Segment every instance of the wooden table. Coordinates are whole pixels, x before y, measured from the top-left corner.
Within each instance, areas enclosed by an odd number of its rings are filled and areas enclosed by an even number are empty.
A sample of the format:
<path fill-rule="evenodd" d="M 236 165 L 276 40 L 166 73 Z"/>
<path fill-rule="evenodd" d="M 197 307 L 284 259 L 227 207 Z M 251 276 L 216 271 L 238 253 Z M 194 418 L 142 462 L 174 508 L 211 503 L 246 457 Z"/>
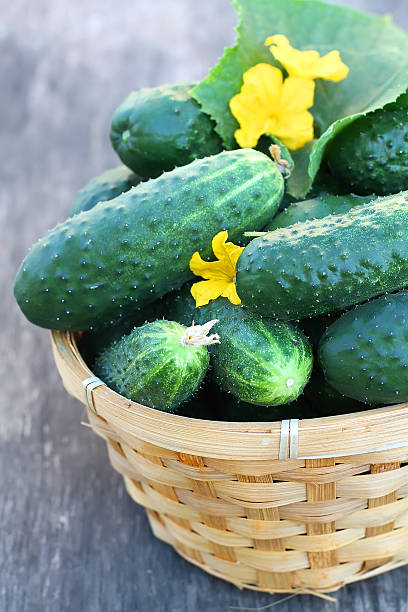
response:
<path fill-rule="evenodd" d="M 227 0 L 207 0 L 203 3 L 184 0 L 13 0 L 0 0 L 0 145 L 0 211 L 3 236 L 0 241 L 1 319 L 2 323 L 0 369 L 1 380 L 0 475 L 0 610 L 6 612 L 220 612 L 236 610 L 258 610 L 283 598 L 239 590 L 188 564 L 163 543 L 152 537 L 143 510 L 127 497 L 120 477 L 110 467 L 103 442 L 81 424 L 85 409 L 65 393 L 52 360 L 48 333 L 27 323 L 15 305 L 10 291 L 15 271 L 31 243 L 65 217 L 76 191 L 93 176 L 119 162 L 110 147 L 108 133 L 111 113 L 131 89 L 171 82 L 201 79 L 221 54 L 224 45 L 232 43 L 235 18 Z M 356 611 L 386 610 L 408 611 L 408 569 L 402 569 L 343 589 L 337 596 L 337 605 L 307 596 L 280 603 L 279 611 L 341 610 Z M 398 25 L 408 26 L 408 11 L 404 1 L 361 0 L 347 3 L 362 8 L 393 11 Z"/>

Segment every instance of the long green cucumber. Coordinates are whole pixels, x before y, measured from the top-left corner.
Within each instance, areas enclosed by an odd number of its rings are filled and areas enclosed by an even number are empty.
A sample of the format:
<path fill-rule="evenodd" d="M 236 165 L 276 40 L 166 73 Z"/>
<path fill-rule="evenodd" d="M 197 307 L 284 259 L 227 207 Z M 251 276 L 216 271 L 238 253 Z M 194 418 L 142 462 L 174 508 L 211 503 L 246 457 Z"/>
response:
<path fill-rule="evenodd" d="M 386 292 L 399 289 L 408 285 L 408 192 L 403 192 L 397 195 L 379 199 L 367 204 L 357 207 L 342 215 L 331 215 L 322 219 L 303 222 L 287 228 L 275 230 L 255 239 L 244 249 L 237 263 L 237 292 L 245 306 L 262 315 L 275 317 L 284 320 L 296 320 L 345 308 Z"/>
<path fill-rule="evenodd" d="M 261 153 L 248 149 L 242 149 L 195 161 L 153 180 L 143 183 L 118 197 L 72 217 L 52 230 L 32 247 L 17 273 L 14 288 L 16 299 L 25 316 L 36 325 L 56 329 L 85 330 L 126 315 L 179 287 L 190 278 L 189 263 L 194 252 L 198 251 L 205 257 L 212 256 L 211 240 L 219 231 L 228 230 L 229 240 L 239 241 L 248 227 L 262 227 L 279 205 L 283 190 L 283 179 L 273 162 Z"/>

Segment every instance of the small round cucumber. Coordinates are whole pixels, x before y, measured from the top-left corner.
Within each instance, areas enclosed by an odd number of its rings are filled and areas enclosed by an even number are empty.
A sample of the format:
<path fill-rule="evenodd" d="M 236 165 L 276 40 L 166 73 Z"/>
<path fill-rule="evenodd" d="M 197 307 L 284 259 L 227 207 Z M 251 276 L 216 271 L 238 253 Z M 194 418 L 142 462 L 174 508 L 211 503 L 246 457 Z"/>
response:
<path fill-rule="evenodd" d="M 119 166 L 104 172 L 87 183 L 78 193 L 74 200 L 69 217 L 92 208 L 98 203 L 110 200 L 128 191 L 134 186 L 138 185 L 141 181 L 141 178 L 135 174 L 125 166 Z"/>
<path fill-rule="evenodd" d="M 147 406 L 170 412 L 186 400 L 198 389 L 202 382 L 209 364 L 209 355 L 205 342 L 210 342 L 217 339 L 206 335 L 212 325 L 196 326 L 188 328 L 172 321 L 159 320 L 135 329 L 127 336 L 114 343 L 100 355 L 95 364 L 95 373 L 115 391 L 134 401 Z"/>
<path fill-rule="evenodd" d="M 327 382 L 340 393 L 367 404 L 390 404 L 408 401 L 408 291 L 402 291 L 395 294 L 388 294 L 359 306 L 343 315 L 327 329 L 319 344 L 319 359 Z"/>
<path fill-rule="evenodd" d="M 113 147 L 123 163 L 139 175 L 146 178 L 155 178 L 164 172 L 190 163 L 195 159 L 217 154 L 222 150 L 222 143 L 214 128 L 215 124 L 209 115 L 202 112 L 200 106 L 188 93 L 194 84 L 183 84 L 167 85 L 132 92 L 117 109 L 113 115 L 110 136 Z"/>
<path fill-rule="evenodd" d="M 216 327 L 223 341 L 216 349 L 212 361 L 212 375 L 222 389 L 231 393 L 242 401 L 263 406 L 276 406 L 292 402 L 300 395 L 310 376 L 313 358 L 310 344 L 301 331 L 286 323 L 272 319 L 260 318 L 242 309 L 240 319 L 227 318 L 219 322 Z"/>
<path fill-rule="evenodd" d="M 358 196 L 353 194 L 343 195 L 338 195 L 324 194 L 311 199 L 291 204 L 276 216 L 265 229 L 265 231 L 272 231 L 276 229 L 290 226 L 296 223 L 325 217 L 331 214 L 342 214 L 355 207 L 369 202 L 376 198 L 376 196 Z"/>
<path fill-rule="evenodd" d="M 355 121 L 341 131 L 332 141 L 327 157 L 329 168 L 333 174 L 344 186 L 348 186 L 350 190 L 362 195 L 372 193 L 379 195 L 387 195 L 408 189 L 408 109 L 404 108 L 394 109 L 380 109 L 367 115 Z"/>

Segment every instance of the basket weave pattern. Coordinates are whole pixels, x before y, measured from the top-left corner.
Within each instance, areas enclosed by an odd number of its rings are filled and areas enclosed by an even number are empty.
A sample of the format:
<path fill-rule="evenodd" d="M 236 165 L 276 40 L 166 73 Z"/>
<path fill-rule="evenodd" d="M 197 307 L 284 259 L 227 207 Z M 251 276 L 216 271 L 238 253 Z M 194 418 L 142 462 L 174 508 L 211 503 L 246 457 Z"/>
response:
<path fill-rule="evenodd" d="M 408 563 L 408 406 L 404 405 L 345 416 L 300 421 L 297 458 L 279 459 L 282 439 L 281 423 L 221 423 L 168 415 L 133 403 L 103 386 L 95 386 L 88 395 L 88 415 L 91 428 L 106 440 L 112 466 L 123 476 L 127 490 L 135 501 L 145 507 L 154 534 L 172 546 L 185 558 L 210 573 L 242 587 L 271 592 L 325 593 L 336 590 L 345 584 L 372 576 Z M 55 359 L 65 386 L 70 393 L 85 402 L 81 381 L 93 376 L 82 360 L 72 334 L 52 332 L 52 340 Z"/>

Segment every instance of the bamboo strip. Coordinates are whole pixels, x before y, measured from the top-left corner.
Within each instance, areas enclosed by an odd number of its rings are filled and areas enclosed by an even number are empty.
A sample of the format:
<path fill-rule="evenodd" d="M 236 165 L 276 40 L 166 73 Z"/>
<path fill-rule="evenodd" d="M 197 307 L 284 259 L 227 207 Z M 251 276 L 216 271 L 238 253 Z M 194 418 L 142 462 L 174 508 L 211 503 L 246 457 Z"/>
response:
<path fill-rule="evenodd" d="M 235 533 L 245 536 L 257 539 L 271 539 L 284 538 L 293 535 L 298 535 L 306 533 L 306 525 L 303 523 L 294 523 L 296 522 L 281 519 L 276 521 L 270 520 L 256 519 L 237 517 L 227 517 L 226 522 L 229 529 Z"/>
<path fill-rule="evenodd" d="M 387 494 L 374 498 L 368 499 L 368 508 L 370 508 L 387 505 L 397 500 L 397 491 L 395 490 Z M 373 526 L 368 526 L 365 533 L 366 537 L 369 537 L 388 532 L 393 530 L 394 525 L 394 521 L 387 521 L 381 525 Z M 393 462 L 395 463 L 381 464 L 373 464 L 371 467 L 371 473 L 381 473 L 396 470 L 400 468 L 400 462 Z M 376 560 L 367 560 L 364 567 L 366 571 L 387 563 L 390 559 L 386 557 L 382 557 Z"/>
<path fill-rule="evenodd" d="M 212 511 L 207 514 L 206 510 L 208 502 L 218 501 L 215 484 L 198 480 L 193 482 L 194 489 L 198 494 L 206 499 L 206 502 L 201 506 L 204 520 L 203 522 L 209 526 L 226 531 L 226 526 L 225 517 L 216 515 Z M 222 545 L 211 540 L 209 543 L 210 549 L 216 556 L 226 560 L 236 561 L 236 557 L 234 549 L 229 546 Z M 179 456 L 180 461 L 196 468 L 200 469 L 204 468 L 204 460 L 200 457 L 194 457 L 180 453 Z"/>
<path fill-rule="evenodd" d="M 320 483 L 306 483 L 307 500 L 313 502 L 321 502 L 326 503 L 330 501 L 336 500 L 336 482 L 326 482 L 321 484 Z M 335 550 L 326 550 L 324 548 L 315 552 L 309 551 L 308 556 L 311 569 L 329 567 L 337 564 L 337 555 Z M 332 534 L 336 530 L 335 521 L 324 521 L 320 522 L 311 522 L 307 523 L 307 536 Z M 319 469 L 327 467 L 335 467 L 335 459 L 311 459 L 306 461 L 305 468 L 314 468 Z"/>
<path fill-rule="evenodd" d="M 291 588 L 293 582 L 293 578 L 292 574 L 274 573 L 258 568 L 258 583 L 260 587 L 268 590 L 272 590 L 276 588 Z M 247 512 L 248 519 L 256 520 L 266 522 L 272 521 L 277 523 L 280 518 L 278 508 L 252 509 L 248 507 Z M 271 538 L 267 539 L 261 538 L 254 538 L 253 545 L 255 550 L 266 550 L 285 551 L 285 544 L 281 538 Z M 244 482 L 249 484 L 254 483 L 264 483 L 273 484 L 273 479 L 271 475 L 256 476 L 242 475 L 238 475 L 238 481 Z"/>

